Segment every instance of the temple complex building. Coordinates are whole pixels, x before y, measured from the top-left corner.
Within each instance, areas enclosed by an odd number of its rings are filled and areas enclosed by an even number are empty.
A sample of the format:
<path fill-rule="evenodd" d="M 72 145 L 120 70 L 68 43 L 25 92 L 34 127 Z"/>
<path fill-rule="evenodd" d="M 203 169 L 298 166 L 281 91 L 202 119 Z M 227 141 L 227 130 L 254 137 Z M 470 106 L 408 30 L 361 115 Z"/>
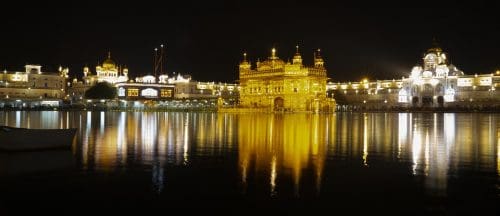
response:
<path fill-rule="evenodd" d="M 244 58 L 239 67 L 240 97 L 240 108 L 264 108 L 273 111 L 328 111 L 334 107 L 334 100 L 326 97 L 326 92 L 327 72 L 324 66 L 324 62 L 320 54 L 319 48 L 314 54 L 314 65 L 309 67 L 304 65 L 297 46 L 297 50 L 293 58 L 292 62 L 285 62 L 278 57 L 274 47 L 269 58 L 263 62 L 257 61 L 255 67 L 252 68 L 251 62 L 247 60 L 246 52 Z"/>
<path fill-rule="evenodd" d="M 126 67 L 120 68 L 111 58 L 111 54 L 112 53 L 108 52 L 108 56 L 101 65 L 97 65 L 95 75 L 91 72 L 88 66 L 83 67 L 83 74 L 82 81 L 78 81 L 75 77 L 72 81 L 68 90 L 68 95 L 72 102 L 82 101 L 84 98 L 85 91 L 97 83 L 102 82 L 107 82 L 113 85 L 119 83 L 125 83 L 129 80 L 128 73 L 128 68 Z"/>
<path fill-rule="evenodd" d="M 106 60 L 100 65 L 96 66 L 96 72 L 94 75 L 87 66 L 84 67 L 83 72 L 83 79 L 85 85 L 91 86 L 98 82 L 107 82 L 113 84 L 123 82 L 128 82 L 128 68 L 126 67 L 120 68 L 122 67 L 117 66 L 115 62 L 111 58 L 111 54 L 109 52 Z"/>
<path fill-rule="evenodd" d="M 124 100 L 130 101 L 147 100 L 155 100 L 153 101 L 162 100 L 167 100 L 173 98 L 174 85 L 164 82 L 163 83 L 161 79 L 157 81 L 155 76 L 149 75 L 141 77 L 137 77 L 135 82 L 124 82 L 116 84 L 118 98 Z"/>
<path fill-rule="evenodd" d="M 384 109 L 397 108 L 395 109 L 422 108 L 455 108 L 459 109 L 466 108 L 487 108 L 500 107 L 500 95 L 497 90 L 500 85 L 500 71 L 491 73 L 468 75 L 449 62 L 449 56 L 434 42 L 433 46 L 424 53 L 422 64 L 414 66 L 408 76 L 401 79 L 370 81 L 366 79 L 359 82 L 337 83 L 327 83 L 328 91 L 333 94 L 339 104 L 341 104 L 340 109 Z"/>
<path fill-rule="evenodd" d="M 42 66 L 38 65 L 25 65 L 25 71 L 6 71 L 0 72 L 0 107 L 15 107 L 20 108 L 27 107 L 31 108 L 41 106 L 59 106 L 67 95 L 66 92 L 67 81 L 69 69 L 60 67 L 58 72 L 42 72 Z"/>

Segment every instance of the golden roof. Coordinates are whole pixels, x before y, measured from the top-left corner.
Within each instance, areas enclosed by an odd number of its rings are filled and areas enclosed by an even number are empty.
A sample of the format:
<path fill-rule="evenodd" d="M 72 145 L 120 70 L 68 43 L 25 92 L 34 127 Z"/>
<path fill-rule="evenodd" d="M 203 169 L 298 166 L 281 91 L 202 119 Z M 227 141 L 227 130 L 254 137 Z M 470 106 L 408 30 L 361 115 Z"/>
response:
<path fill-rule="evenodd" d="M 433 37 L 432 46 L 432 47 L 427 50 L 428 54 L 430 52 L 434 52 L 439 53 L 437 52 L 442 52 L 442 50 L 439 45 L 436 39 L 434 38 Z"/>
<path fill-rule="evenodd" d="M 107 68 L 113 68 L 117 65 L 115 63 L 111 58 L 110 52 L 108 52 L 108 56 L 106 60 L 103 62 L 102 67 Z"/>

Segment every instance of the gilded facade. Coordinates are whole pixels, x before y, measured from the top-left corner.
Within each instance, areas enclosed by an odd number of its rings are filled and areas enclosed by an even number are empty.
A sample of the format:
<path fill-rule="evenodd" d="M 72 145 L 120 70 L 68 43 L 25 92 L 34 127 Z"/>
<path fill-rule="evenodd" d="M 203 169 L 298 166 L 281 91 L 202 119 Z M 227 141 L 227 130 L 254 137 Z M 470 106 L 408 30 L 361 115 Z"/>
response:
<path fill-rule="evenodd" d="M 326 97 L 326 92 L 327 72 L 324 66 L 324 62 L 320 54 L 319 49 L 314 55 L 314 64 L 311 68 L 304 65 L 297 45 L 297 51 L 294 56 L 292 62 L 285 62 L 276 55 L 276 49 L 272 49 L 271 56 L 266 60 L 261 62 L 257 60 L 255 69 L 252 69 L 252 64 L 247 60 L 245 52 L 243 61 L 239 64 L 240 98 L 240 107 L 245 108 L 267 108 L 272 111 L 328 111 L 334 107 L 334 100 Z"/>

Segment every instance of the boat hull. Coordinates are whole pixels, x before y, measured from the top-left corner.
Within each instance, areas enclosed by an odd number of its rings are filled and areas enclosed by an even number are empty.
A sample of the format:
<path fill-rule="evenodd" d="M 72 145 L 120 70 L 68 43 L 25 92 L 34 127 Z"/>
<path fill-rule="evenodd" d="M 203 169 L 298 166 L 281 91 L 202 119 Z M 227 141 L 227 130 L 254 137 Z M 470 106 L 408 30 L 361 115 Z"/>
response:
<path fill-rule="evenodd" d="M 76 130 L 75 128 L 69 129 L 32 129 L 18 128 L 6 127 L 4 126 L 0 128 L 0 150 L 5 151 L 32 151 L 39 150 L 62 149 L 67 149 L 71 148 L 75 138 Z"/>

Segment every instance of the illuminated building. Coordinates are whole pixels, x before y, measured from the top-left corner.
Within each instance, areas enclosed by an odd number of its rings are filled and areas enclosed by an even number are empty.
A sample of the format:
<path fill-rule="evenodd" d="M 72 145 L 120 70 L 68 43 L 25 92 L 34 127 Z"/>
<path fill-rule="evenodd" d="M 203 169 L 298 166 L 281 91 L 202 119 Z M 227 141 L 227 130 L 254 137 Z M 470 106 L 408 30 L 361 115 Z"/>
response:
<path fill-rule="evenodd" d="M 338 103 L 346 107 L 358 109 L 419 108 L 438 108 L 442 107 L 451 108 L 475 108 L 500 107 L 500 95 L 496 89 L 500 84 L 500 73 L 493 73 L 477 75 L 467 75 L 452 64 L 448 62 L 449 56 L 434 42 L 434 46 L 426 51 L 423 58 L 423 65 L 417 65 L 413 67 L 408 77 L 396 80 L 384 80 L 370 81 L 366 79 L 359 82 L 337 83 L 328 83 L 327 87 L 329 91 L 333 92 Z"/>
<path fill-rule="evenodd" d="M 245 52 L 243 61 L 239 64 L 240 98 L 240 106 L 243 108 L 264 108 L 274 111 L 327 111 L 334 106 L 334 100 L 326 97 L 326 90 L 327 72 L 324 66 L 324 62 L 319 51 L 315 52 L 314 59 L 314 66 L 308 68 L 302 64 L 302 58 L 297 47 L 297 51 L 294 56 L 292 62 L 285 62 L 276 55 L 276 49 L 272 49 L 271 56 L 263 62 L 257 61 L 255 69 L 252 69 L 252 64 L 247 60 Z"/>
<path fill-rule="evenodd" d="M 176 77 L 168 77 L 168 75 L 161 75 L 157 78 L 151 75 L 136 78 L 135 82 L 131 81 L 124 83 L 116 83 L 118 99 L 121 99 L 121 105 L 130 106 L 137 108 L 144 107 L 147 103 L 151 108 L 151 105 L 161 108 L 192 108 L 196 107 L 215 108 L 220 97 L 222 105 L 230 105 L 236 103 L 238 95 L 238 89 L 236 85 L 232 84 L 209 82 L 204 82 L 192 81 L 190 76 L 178 74 Z"/>
<path fill-rule="evenodd" d="M 51 106 L 59 106 L 62 101 L 66 96 L 65 92 L 69 69 L 60 67 L 58 72 L 42 72 L 41 67 L 43 66 L 35 65 L 25 65 L 25 72 L 6 71 L 0 72 L 0 107 L 8 106 L 21 108 L 22 107 Z"/>
<path fill-rule="evenodd" d="M 163 100 L 172 99 L 173 95 L 174 85 L 163 82 L 161 78 L 157 83 L 156 77 L 149 75 L 145 76 L 136 78 L 136 82 L 132 82 L 120 83 L 115 84 L 118 94 L 117 94 L 119 99 L 132 100 Z M 162 78 L 162 76 L 159 77 Z"/>
<path fill-rule="evenodd" d="M 168 79 L 168 83 L 175 84 L 175 91 L 174 95 L 175 99 L 216 99 L 221 98 L 223 105 L 233 105 L 237 103 L 239 96 L 239 86 L 236 84 L 208 82 L 193 81 L 189 75 L 185 75 L 177 74 L 178 75 Z"/>
<path fill-rule="evenodd" d="M 83 70 L 84 77 L 83 75 L 84 85 L 91 86 L 98 82 L 108 82 L 112 84 L 123 82 L 128 82 L 128 70 L 125 66 L 123 69 L 117 66 L 115 62 L 111 59 L 111 55 L 109 52 L 107 58 L 102 65 L 96 66 L 96 74 L 93 75 L 86 65 Z"/>
<path fill-rule="evenodd" d="M 107 58 L 101 65 L 96 66 L 96 74 L 92 74 L 88 66 L 83 67 L 83 82 L 79 81 L 75 78 L 70 84 L 71 85 L 68 89 L 68 94 L 72 102 L 75 102 L 83 100 L 85 93 L 85 91 L 97 83 L 102 82 L 107 82 L 111 84 L 124 83 L 128 81 L 128 68 L 125 67 L 123 68 L 118 67 L 115 62 L 111 58 L 111 54 L 109 51 Z"/>

